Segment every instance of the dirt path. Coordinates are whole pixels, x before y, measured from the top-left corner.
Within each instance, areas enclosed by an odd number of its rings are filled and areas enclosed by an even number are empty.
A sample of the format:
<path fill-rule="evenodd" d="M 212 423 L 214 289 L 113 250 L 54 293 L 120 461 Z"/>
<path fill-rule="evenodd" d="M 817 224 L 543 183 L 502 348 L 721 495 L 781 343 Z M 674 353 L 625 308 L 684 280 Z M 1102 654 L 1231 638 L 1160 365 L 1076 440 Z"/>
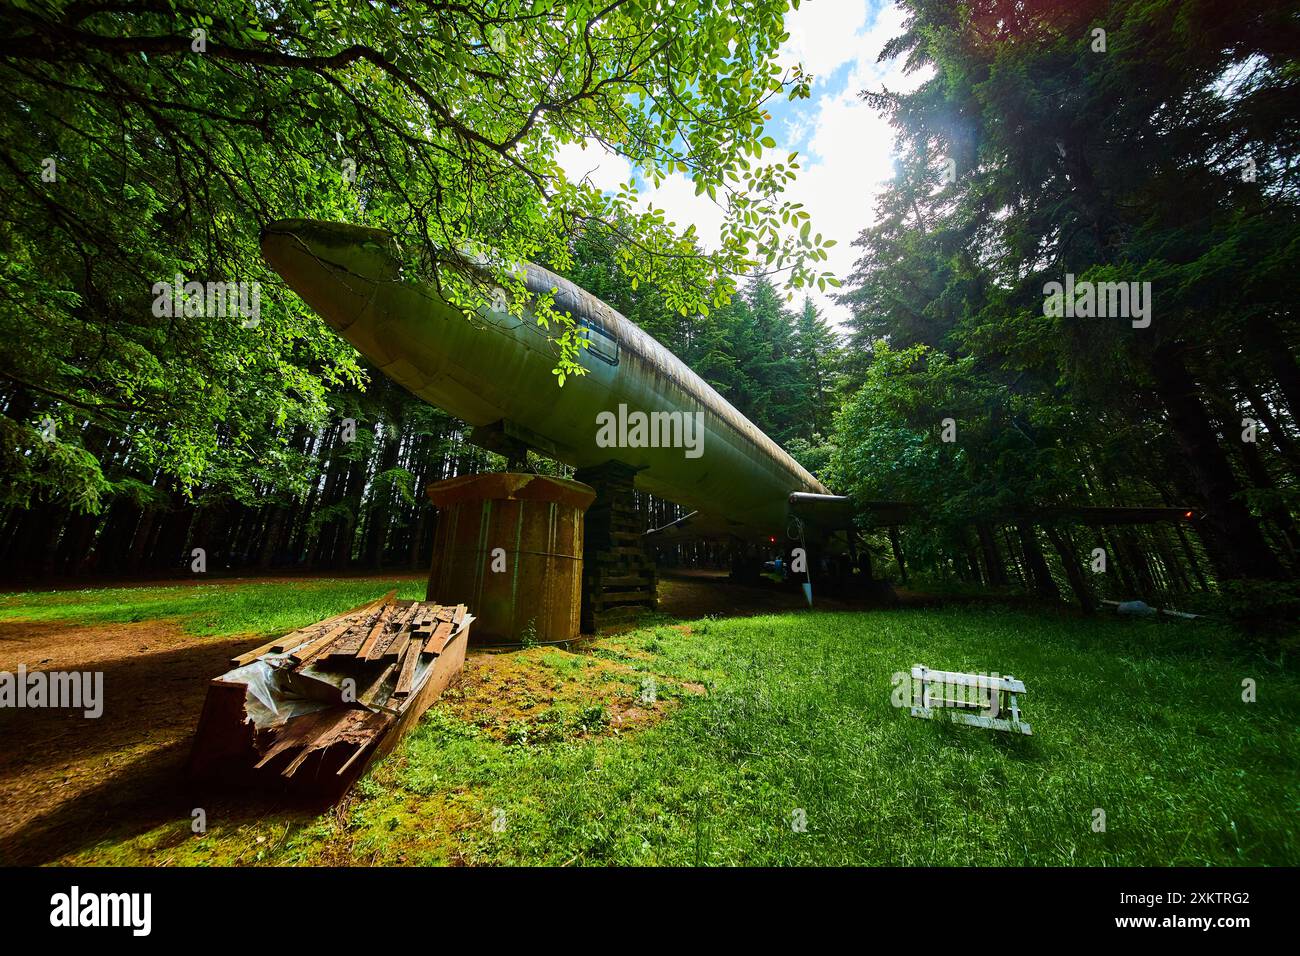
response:
<path fill-rule="evenodd" d="M 73 626 L 63 623 L 0 622 L 0 670 L 14 672 L 21 663 L 31 670 L 102 671 L 104 711 L 98 719 L 87 719 L 80 710 L 0 709 L 0 864 L 30 863 L 54 856 L 67 839 L 83 840 L 96 828 L 114 822 L 114 809 L 135 803 L 153 804 L 158 813 L 184 788 L 177 788 L 209 680 L 224 671 L 230 657 L 258 644 L 257 638 L 215 638 L 184 634 L 177 622 L 167 621 Z"/>

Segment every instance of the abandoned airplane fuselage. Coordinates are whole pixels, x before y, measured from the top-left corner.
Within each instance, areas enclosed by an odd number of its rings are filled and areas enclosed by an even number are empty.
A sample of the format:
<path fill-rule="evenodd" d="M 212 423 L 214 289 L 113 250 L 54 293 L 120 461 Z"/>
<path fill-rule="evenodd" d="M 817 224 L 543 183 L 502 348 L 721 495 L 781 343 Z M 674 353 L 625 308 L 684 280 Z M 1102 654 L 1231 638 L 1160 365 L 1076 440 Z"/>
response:
<path fill-rule="evenodd" d="M 636 486 L 699 513 L 690 522 L 692 533 L 728 536 L 749 541 L 785 540 L 789 523 L 788 502 L 792 492 L 829 493 L 826 488 L 664 346 L 598 298 L 546 269 L 527 263 L 525 283 L 531 294 L 555 292 L 554 309 L 569 313 L 586 328 L 589 344 L 579 356 L 586 373 L 556 385 L 557 352 L 549 335 L 526 310 L 522 318 L 488 307 L 472 321 L 428 287 L 404 280 L 392 235 L 377 229 L 306 220 L 284 220 L 263 230 L 262 254 L 298 294 L 386 375 L 426 401 L 475 426 L 480 434 L 535 449 L 579 469 L 616 460 L 638 469 Z"/>

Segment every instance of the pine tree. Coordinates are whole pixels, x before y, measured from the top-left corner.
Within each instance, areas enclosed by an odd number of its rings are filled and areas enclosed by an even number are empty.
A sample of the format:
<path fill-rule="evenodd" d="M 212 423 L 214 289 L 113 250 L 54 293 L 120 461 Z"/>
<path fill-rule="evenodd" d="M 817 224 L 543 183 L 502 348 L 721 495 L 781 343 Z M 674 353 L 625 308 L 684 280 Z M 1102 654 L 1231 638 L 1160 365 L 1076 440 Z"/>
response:
<path fill-rule="evenodd" d="M 839 337 L 822 316 L 810 297 L 806 297 L 795 328 L 794 348 L 800 367 L 800 377 L 807 394 L 809 410 L 802 435 L 809 442 L 830 433 L 834 408 L 836 378 L 841 357 Z"/>

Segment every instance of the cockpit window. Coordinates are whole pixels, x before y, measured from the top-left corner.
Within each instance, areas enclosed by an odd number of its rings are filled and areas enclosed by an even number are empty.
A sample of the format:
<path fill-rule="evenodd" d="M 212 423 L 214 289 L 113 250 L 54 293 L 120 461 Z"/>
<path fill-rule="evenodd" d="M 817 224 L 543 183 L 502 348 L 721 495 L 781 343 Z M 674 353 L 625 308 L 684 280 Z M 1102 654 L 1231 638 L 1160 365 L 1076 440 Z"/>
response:
<path fill-rule="evenodd" d="M 588 319 L 582 319 L 579 324 L 587 330 L 587 337 L 590 343 L 585 351 L 590 354 L 610 365 L 617 365 L 619 361 L 619 350 L 618 343 L 598 322 Z"/>

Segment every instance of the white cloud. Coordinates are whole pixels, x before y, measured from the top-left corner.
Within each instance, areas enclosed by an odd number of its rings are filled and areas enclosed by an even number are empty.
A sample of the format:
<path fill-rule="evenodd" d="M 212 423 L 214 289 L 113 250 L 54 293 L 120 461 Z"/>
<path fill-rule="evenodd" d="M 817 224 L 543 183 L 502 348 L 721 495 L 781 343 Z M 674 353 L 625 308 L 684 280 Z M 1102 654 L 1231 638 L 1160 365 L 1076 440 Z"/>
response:
<path fill-rule="evenodd" d="M 785 194 L 791 201 L 802 202 L 812 218 L 813 228 L 838 244 L 829 251 L 825 267 L 846 280 L 860 251 L 851 246 L 858 233 L 876 220 L 875 200 L 893 174 L 894 134 L 886 120 L 858 97 L 863 89 L 903 92 L 916 88 L 928 74 L 904 75 L 900 61 L 876 63 L 884 43 L 902 32 L 903 12 L 887 0 L 808 0 L 786 20 L 790 38 L 781 50 L 781 61 L 788 66 L 798 62 L 818 76 L 811 99 L 772 108 L 777 114 L 769 130 L 778 142 L 771 154 L 779 158 L 802 146 L 799 176 Z M 641 203 L 663 209 L 668 218 L 683 227 L 694 222 L 702 245 L 715 248 L 724 211 L 705 196 L 695 196 L 693 183 L 676 172 L 657 189 L 642 189 Z M 594 185 L 611 191 L 627 180 L 632 170 L 627 159 L 607 152 L 592 142 L 585 151 L 576 145 L 563 148 L 558 159 L 571 178 L 588 174 Z M 813 293 L 814 300 L 828 319 L 837 325 L 849 317 L 849 310 L 833 301 L 831 294 Z M 848 64 L 845 77 L 832 86 L 827 81 L 832 73 Z"/>
<path fill-rule="evenodd" d="M 699 245 L 706 250 L 718 249 L 721 228 L 725 217 L 725 209 L 704 195 L 696 196 L 694 183 L 684 174 L 673 173 L 656 189 L 643 189 L 640 198 L 645 206 L 662 210 L 667 219 L 683 229 L 695 223 Z"/>
<path fill-rule="evenodd" d="M 860 35 L 867 21 L 869 4 L 862 0 L 810 0 L 787 16 L 785 26 L 790 36 L 781 49 L 781 63 L 788 68 L 798 63 L 807 71 L 820 78 L 828 76 L 842 65 L 855 59 L 859 53 Z"/>
<path fill-rule="evenodd" d="M 574 143 L 562 145 L 556 152 L 556 160 L 571 182 L 579 182 L 586 179 L 603 192 L 615 192 L 632 177 L 632 163 L 623 156 L 610 152 L 595 140 L 588 140 L 586 144 Z"/>
<path fill-rule="evenodd" d="M 648 188 L 644 182 L 639 183 L 638 203 L 641 207 L 661 210 L 669 221 L 683 229 L 695 223 L 699 244 L 706 249 L 716 249 L 725 214 L 723 208 L 705 196 L 696 196 L 694 183 L 685 175 L 675 172 L 665 178 L 658 188 Z M 588 140 L 585 150 L 580 144 L 568 144 L 557 150 L 556 160 L 570 180 L 579 181 L 585 178 L 594 186 L 606 192 L 614 192 L 631 177 L 633 166 L 627 158 L 608 150 L 595 140 Z"/>
<path fill-rule="evenodd" d="M 859 0 L 864 28 L 850 36 L 855 53 L 846 80 L 830 91 L 814 91 L 813 99 L 793 106 L 811 112 L 811 129 L 799 176 L 786 193 L 792 200 L 803 203 L 811 216 L 814 229 L 838 244 L 829 251 L 826 267 L 842 279 L 846 279 L 861 251 L 851 245 L 861 230 L 876 220 L 875 200 L 894 173 L 894 131 L 885 118 L 859 98 L 861 90 L 886 88 L 896 92 L 913 89 L 926 79 L 924 75 L 905 75 L 898 60 L 878 64 L 877 58 L 885 43 L 902 32 L 903 13 L 896 5 L 885 4 L 867 21 L 867 0 Z M 814 300 L 828 320 L 840 325 L 849 317 L 849 309 L 835 302 L 830 294 L 813 293 Z M 828 35 L 821 39 L 828 50 L 838 49 L 839 39 Z M 850 0 L 829 0 L 827 6 L 848 6 Z"/>

